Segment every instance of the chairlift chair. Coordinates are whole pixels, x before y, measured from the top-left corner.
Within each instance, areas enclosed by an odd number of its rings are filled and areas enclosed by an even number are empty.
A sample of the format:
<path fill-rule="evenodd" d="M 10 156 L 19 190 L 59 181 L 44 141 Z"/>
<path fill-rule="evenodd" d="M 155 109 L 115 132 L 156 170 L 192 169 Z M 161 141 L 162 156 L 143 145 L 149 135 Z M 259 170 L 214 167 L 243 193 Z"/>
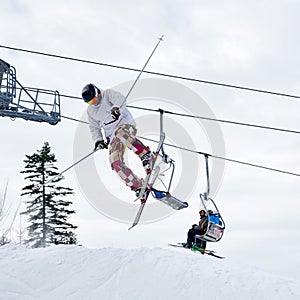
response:
<path fill-rule="evenodd" d="M 156 185 L 152 187 L 151 192 L 152 196 L 157 200 L 168 205 L 174 209 L 177 210 L 187 207 L 188 203 L 180 200 L 172 195 L 171 195 L 170 191 L 174 175 L 175 169 L 175 161 L 171 158 L 165 153 L 163 145 L 161 147 L 161 152 L 159 155 L 162 159 L 160 163 L 156 167 L 157 172 L 159 173 L 157 182 L 158 180 L 163 186 L 165 190 L 160 190 L 156 189 Z M 163 115 L 164 111 L 161 109 L 159 109 L 160 113 L 160 132 L 163 132 Z M 167 176 L 165 182 L 161 177 L 165 176 L 168 171 L 170 171 L 170 176 Z M 166 168 L 164 171 L 160 171 L 161 169 L 160 167 L 162 164 L 166 166 Z"/>
<path fill-rule="evenodd" d="M 207 192 L 203 194 L 200 194 L 200 198 L 202 206 L 206 213 L 208 220 L 206 230 L 204 234 L 200 235 L 195 235 L 194 243 L 197 244 L 199 239 L 206 242 L 216 242 L 220 241 L 223 236 L 225 228 L 225 223 L 213 199 L 209 197 L 210 188 L 209 175 L 208 160 L 208 156 L 209 155 L 205 154 L 206 167 L 207 183 Z"/>

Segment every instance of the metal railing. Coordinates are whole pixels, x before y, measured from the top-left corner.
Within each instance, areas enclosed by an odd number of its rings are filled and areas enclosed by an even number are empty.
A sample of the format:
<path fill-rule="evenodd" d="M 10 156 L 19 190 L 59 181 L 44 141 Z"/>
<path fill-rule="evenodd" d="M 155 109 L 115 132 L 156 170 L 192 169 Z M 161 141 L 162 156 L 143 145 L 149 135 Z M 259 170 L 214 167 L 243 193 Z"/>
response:
<path fill-rule="evenodd" d="M 60 96 L 58 91 L 54 91 L 42 89 L 26 87 L 23 87 L 16 77 L 16 73 L 15 68 L 11 66 L 7 63 L 0 59 L 0 117 L 21 118 L 32 121 L 41 122 L 46 122 L 52 125 L 56 124 L 61 120 L 60 101 Z"/>

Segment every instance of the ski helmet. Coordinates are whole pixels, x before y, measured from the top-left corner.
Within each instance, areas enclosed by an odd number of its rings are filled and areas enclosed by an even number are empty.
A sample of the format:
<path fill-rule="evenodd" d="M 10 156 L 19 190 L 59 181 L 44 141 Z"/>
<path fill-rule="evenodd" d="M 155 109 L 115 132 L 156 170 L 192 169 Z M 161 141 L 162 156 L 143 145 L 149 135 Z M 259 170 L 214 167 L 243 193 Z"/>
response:
<path fill-rule="evenodd" d="M 85 86 L 84 87 L 82 91 L 82 98 L 83 98 L 85 102 L 89 102 L 91 100 L 96 96 L 99 94 L 99 90 L 94 84 L 90 83 Z"/>

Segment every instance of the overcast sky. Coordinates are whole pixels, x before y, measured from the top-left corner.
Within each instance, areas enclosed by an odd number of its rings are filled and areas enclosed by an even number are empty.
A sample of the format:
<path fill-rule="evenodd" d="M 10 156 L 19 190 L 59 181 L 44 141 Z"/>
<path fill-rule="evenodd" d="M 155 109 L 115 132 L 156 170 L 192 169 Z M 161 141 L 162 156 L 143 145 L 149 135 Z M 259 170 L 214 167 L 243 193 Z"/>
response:
<path fill-rule="evenodd" d="M 1 45 L 32 50 L 134 68 L 141 69 L 160 36 L 164 34 L 164 39 L 147 66 L 146 70 L 291 94 L 300 95 L 299 78 L 300 53 L 299 33 L 300 2 L 295 0 L 279 1 L 201 1 L 109 1 L 48 1 L 1 0 Z M 300 177 L 293 176 L 227 162 L 222 184 L 214 198 L 226 222 L 226 232 L 221 242 L 208 246 L 223 254 L 259 267 L 290 276 L 300 276 L 298 267 L 300 262 L 299 206 Z M 78 227 L 79 242 L 88 247 L 112 246 L 117 247 L 140 247 L 145 246 L 164 247 L 170 242 L 183 241 L 191 224 L 198 221 L 199 193 L 203 192 L 203 184 L 197 185 L 189 198 L 190 208 L 176 213 L 159 222 L 141 225 L 128 233 L 128 224 L 117 222 L 100 214 L 86 200 L 72 170 L 65 174 L 65 184 L 76 190 L 74 205 L 77 211 L 74 221 Z M 20 200 L 20 190 L 25 183 L 20 173 L 24 166 L 23 161 L 26 154 L 32 154 L 48 140 L 58 160 L 58 167 L 63 170 L 73 163 L 73 148 L 78 123 L 64 119 L 56 126 L 15 119 L 1 118 L 0 195 L 4 192 L 5 184 L 9 179 L 8 200 L 15 207 Z M 90 81 L 105 89 L 136 79 L 136 72 L 53 58 L 0 48 L 0 58 L 8 62 L 16 68 L 18 80 L 24 85 L 59 91 L 63 95 L 80 96 L 82 87 Z M 299 130 L 299 99 L 275 96 L 174 79 L 175 83 L 182 84 L 196 93 L 205 101 L 218 119 L 250 123 L 295 130 Z M 300 135 L 219 123 L 225 140 L 226 157 L 300 174 L 299 159 Z M 87 108 L 80 100 L 61 97 L 62 115 L 79 119 Z M 191 135 L 198 151 L 208 151 L 206 140 L 200 145 L 203 133 L 194 131 Z M 116 175 L 111 171 L 103 153 L 96 153 L 107 172 L 106 176 L 113 181 Z M 204 165 L 200 163 L 198 177 L 202 184 L 205 180 Z M 156 109 L 164 105 L 150 102 L 144 106 Z M 159 78 L 144 73 L 141 78 Z M 135 118 L 141 112 L 131 110 Z M 120 181 L 116 189 L 125 188 Z M 90 139 L 90 150 L 94 146 Z M 86 136 L 90 134 L 87 125 Z M 193 128 L 186 128 L 189 133 Z M 185 139 L 180 146 L 185 146 Z"/>

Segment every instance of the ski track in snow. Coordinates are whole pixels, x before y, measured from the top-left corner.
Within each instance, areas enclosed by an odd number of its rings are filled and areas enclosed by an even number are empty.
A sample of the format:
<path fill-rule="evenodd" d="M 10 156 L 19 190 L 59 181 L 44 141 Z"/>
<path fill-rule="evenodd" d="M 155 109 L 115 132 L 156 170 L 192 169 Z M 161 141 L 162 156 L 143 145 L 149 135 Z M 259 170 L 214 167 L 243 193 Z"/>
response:
<path fill-rule="evenodd" d="M 180 249 L 143 248 L 135 249 L 123 249 L 111 248 L 89 249 L 78 246 L 55 246 L 43 249 L 29 249 L 13 245 L 0 246 L 0 299 L 8 300 L 63 299 L 139 300 L 182 299 L 226 299 L 230 300 L 241 299 L 276 299 L 287 300 L 291 299 L 300 300 L 300 282 L 295 279 L 279 277 L 265 271 L 246 265 L 235 264 L 232 259 L 221 260 L 204 255 L 200 255 Z"/>

